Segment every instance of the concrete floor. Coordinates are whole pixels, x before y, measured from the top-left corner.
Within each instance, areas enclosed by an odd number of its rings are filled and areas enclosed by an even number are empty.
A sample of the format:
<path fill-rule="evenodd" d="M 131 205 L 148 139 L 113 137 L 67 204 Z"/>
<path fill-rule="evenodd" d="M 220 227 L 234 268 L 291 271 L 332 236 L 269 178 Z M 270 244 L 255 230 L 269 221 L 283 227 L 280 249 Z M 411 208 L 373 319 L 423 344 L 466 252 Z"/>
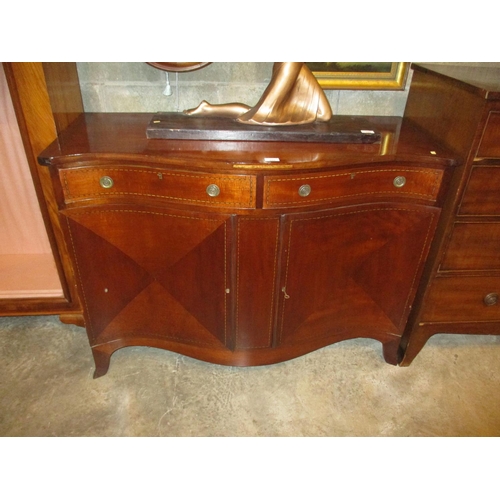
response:
<path fill-rule="evenodd" d="M 238 368 L 213 365 L 162 350 L 136 347 L 123 349 L 113 355 L 108 375 L 95 380 L 91 377 L 95 367 L 83 328 L 60 323 L 57 317 L 0 318 L 0 436 L 500 436 L 500 336 L 435 335 L 409 368 L 390 366 L 383 361 L 380 344 L 374 340 L 358 339 L 339 343 L 294 360 L 266 367 Z"/>

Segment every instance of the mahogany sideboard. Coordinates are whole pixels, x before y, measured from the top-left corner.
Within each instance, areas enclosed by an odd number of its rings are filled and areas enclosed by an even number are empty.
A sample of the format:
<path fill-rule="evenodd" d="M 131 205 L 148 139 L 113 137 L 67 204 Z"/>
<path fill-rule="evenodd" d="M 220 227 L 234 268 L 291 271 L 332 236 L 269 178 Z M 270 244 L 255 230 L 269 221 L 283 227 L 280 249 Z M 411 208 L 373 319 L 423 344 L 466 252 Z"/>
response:
<path fill-rule="evenodd" d="M 401 358 L 400 343 L 423 273 L 456 161 L 454 153 L 437 139 L 401 117 L 336 117 L 339 123 L 364 129 L 368 126 L 382 135 L 379 144 L 326 144 L 306 142 L 161 140 L 145 138 L 151 114 L 83 113 L 38 158 L 51 172 L 60 226 L 76 273 L 76 284 L 83 304 L 85 324 L 96 365 L 95 377 L 106 374 L 113 351 L 126 346 L 141 345 L 167 349 L 210 362 L 241 366 L 278 363 L 345 339 L 365 337 L 381 341 L 386 362 L 397 364 Z"/>
<path fill-rule="evenodd" d="M 437 333 L 486 334 L 500 334 L 500 68 L 468 67 L 445 64 L 425 67 L 414 66 L 414 72 L 405 115 L 415 125 L 440 140 L 453 151 L 460 164 L 455 170 L 428 264 L 401 343 L 402 366 L 409 365 L 431 336 Z"/>

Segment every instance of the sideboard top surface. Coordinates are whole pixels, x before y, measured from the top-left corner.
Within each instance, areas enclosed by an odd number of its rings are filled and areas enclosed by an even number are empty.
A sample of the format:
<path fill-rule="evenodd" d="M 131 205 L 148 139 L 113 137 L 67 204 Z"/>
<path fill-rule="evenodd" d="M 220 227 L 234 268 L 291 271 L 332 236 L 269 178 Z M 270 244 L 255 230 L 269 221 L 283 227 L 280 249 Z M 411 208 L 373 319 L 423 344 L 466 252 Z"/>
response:
<path fill-rule="evenodd" d="M 369 124 L 382 137 L 380 142 L 373 144 L 337 144 L 289 142 L 216 141 L 146 139 L 146 129 L 153 115 L 149 113 L 84 113 L 71 125 L 44 151 L 39 156 L 39 162 L 44 165 L 57 165 L 63 167 L 67 163 L 99 161 L 129 161 L 168 162 L 174 166 L 177 161 L 185 165 L 186 160 L 193 159 L 193 168 L 226 168 L 233 171 L 237 168 L 275 169 L 284 168 L 312 168 L 368 162 L 411 161 L 451 165 L 455 164 L 454 155 L 437 141 L 399 117 L 337 116 L 337 120 L 343 121 L 351 127 L 357 123 L 365 127 Z"/>

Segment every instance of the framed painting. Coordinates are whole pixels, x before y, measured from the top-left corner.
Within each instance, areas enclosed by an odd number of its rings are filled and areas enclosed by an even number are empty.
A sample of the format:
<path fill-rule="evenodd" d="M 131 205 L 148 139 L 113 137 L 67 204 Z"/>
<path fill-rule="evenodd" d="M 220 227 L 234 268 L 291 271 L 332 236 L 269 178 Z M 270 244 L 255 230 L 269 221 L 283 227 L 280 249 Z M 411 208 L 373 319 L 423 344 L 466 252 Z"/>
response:
<path fill-rule="evenodd" d="M 370 90 L 403 90 L 405 87 L 406 80 L 410 64 L 402 62 L 307 62 L 306 64 L 316 77 L 322 88 L 329 89 Z"/>

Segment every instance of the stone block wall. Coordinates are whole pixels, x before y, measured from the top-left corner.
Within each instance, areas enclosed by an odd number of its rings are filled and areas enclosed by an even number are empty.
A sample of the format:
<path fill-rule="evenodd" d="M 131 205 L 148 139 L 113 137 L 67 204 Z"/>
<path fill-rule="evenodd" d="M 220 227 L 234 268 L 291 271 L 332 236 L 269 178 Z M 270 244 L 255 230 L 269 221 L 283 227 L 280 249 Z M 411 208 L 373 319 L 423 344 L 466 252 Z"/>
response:
<path fill-rule="evenodd" d="M 140 112 L 179 111 L 196 106 L 203 100 L 216 104 L 230 102 L 242 102 L 251 106 L 257 102 L 270 80 L 273 62 L 215 62 L 204 68 L 192 72 L 167 74 L 173 95 L 167 96 L 163 95 L 166 85 L 167 73 L 143 62 L 96 63 L 82 62 L 77 65 L 81 86 L 85 110 L 89 112 Z M 403 116 L 411 75 L 410 71 L 405 90 L 395 91 L 375 91 L 325 90 L 334 114 L 349 115 L 364 115 Z"/>

